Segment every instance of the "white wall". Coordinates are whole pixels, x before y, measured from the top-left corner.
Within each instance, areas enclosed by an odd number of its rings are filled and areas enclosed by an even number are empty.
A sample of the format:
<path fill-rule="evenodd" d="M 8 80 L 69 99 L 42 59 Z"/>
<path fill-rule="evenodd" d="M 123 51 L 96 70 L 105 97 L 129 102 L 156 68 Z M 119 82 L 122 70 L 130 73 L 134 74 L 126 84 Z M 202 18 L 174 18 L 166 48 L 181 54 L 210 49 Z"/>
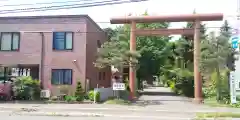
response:
<path fill-rule="evenodd" d="M 108 87 L 110 88 L 95 88 L 94 90 L 98 91 L 99 93 L 100 91 L 100 101 L 104 101 L 108 99 L 109 97 L 113 97 L 114 94 L 113 93 L 112 87 Z"/>

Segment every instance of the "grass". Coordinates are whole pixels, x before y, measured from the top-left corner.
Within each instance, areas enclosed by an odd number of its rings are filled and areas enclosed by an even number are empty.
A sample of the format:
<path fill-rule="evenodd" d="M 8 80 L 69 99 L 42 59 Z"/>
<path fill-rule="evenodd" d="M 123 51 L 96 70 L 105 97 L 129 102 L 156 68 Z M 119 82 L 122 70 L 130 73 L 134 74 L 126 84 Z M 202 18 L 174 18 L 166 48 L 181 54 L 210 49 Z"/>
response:
<path fill-rule="evenodd" d="M 196 118 L 196 120 L 204 120 L 204 118 L 240 118 L 240 113 L 236 113 L 226 112 L 218 112 L 212 113 L 213 112 L 209 113 L 197 113 Z"/>
<path fill-rule="evenodd" d="M 132 103 L 130 101 L 119 99 L 109 99 L 111 100 L 107 100 L 107 101 L 103 103 L 106 104 L 112 104 L 125 105 L 129 105 Z"/>
<path fill-rule="evenodd" d="M 204 99 L 204 104 L 208 105 L 212 107 L 230 107 L 232 106 L 228 104 L 218 103 L 216 100 L 216 98 L 206 98 L 208 99 Z"/>
<path fill-rule="evenodd" d="M 221 103 L 217 102 L 215 97 L 211 97 L 213 98 L 208 98 L 204 100 L 204 104 L 208 105 L 212 107 L 229 107 L 236 108 L 240 108 L 240 103 L 239 102 L 236 104 L 229 104 Z"/>

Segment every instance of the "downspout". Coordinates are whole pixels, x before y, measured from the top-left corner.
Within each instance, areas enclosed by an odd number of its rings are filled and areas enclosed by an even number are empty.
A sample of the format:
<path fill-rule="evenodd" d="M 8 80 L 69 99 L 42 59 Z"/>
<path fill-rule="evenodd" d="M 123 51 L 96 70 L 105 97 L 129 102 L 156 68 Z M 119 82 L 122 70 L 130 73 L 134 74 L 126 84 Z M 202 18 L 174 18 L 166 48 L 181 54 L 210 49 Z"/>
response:
<path fill-rule="evenodd" d="M 84 86 L 85 92 L 88 92 L 89 88 L 91 88 L 91 80 L 92 79 L 88 78 L 87 69 L 87 47 L 88 49 L 87 45 L 88 33 L 84 34 L 86 35 L 85 38 L 86 36 L 85 43 L 86 41 L 85 46 L 86 44 L 85 51 L 85 73 L 84 84 L 85 88 Z M 86 26 L 87 28 L 87 25 Z"/>
<path fill-rule="evenodd" d="M 44 77 L 44 69 L 45 55 L 45 45 L 44 47 L 45 43 L 45 39 L 44 34 L 43 32 L 40 32 L 41 38 L 41 60 L 39 68 L 40 66 L 40 73 L 41 87 L 42 89 L 46 89 L 46 86 L 43 84 L 45 84 Z"/>

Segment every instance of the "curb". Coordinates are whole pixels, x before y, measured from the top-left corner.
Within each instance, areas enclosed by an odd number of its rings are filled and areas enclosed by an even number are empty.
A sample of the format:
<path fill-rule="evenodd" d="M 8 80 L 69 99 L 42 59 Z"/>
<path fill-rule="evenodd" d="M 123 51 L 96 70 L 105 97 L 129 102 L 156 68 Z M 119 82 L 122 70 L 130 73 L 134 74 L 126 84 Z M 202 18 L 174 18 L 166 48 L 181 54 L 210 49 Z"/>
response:
<path fill-rule="evenodd" d="M 76 113 L 69 113 L 53 112 L 29 112 L 13 111 L 0 111 L 0 113 L 8 113 L 10 115 L 21 115 L 25 116 L 23 115 L 30 116 L 55 116 L 70 117 L 104 117 L 104 115 L 103 114 L 93 113 L 78 113 L 80 112 Z"/>

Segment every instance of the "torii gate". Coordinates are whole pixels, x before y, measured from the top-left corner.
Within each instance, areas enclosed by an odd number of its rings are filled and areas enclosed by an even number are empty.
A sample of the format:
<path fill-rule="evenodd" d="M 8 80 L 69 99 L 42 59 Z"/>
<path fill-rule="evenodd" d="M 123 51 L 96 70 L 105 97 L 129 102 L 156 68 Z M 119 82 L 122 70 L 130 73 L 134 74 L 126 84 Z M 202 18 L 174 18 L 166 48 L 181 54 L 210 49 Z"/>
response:
<path fill-rule="evenodd" d="M 194 92 L 195 96 L 195 100 L 198 104 L 202 102 L 202 82 L 200 73 L 199 69 L 200 49 L 200 22 L 203 21 L 218 21 L 223 20 L 223 14 L 219 13 L 215 13 L 213 14 L 191 14 L 181 15 L 151 16 L 129 16 L 113 18 L 110 20 L 111 24 L 131 24 L 130 43 L 130 50 L 132 51 L 136 51 L 136 35 L 139 36 L 149 36 L 154 35 L 152 36 L 163 35 L 168 36 L 173 34 L 190 35 L 194 34 L 194 85 L 195 87 Z M 158 22 L 194 22 L 195 24 L 194 29 L 137 29 L 136 27 L 136 23 L 156 23 Z M 136 71 L 133 67 L 129 67 L 129 77 L 130 93 L 130 97 L 132 101 L 135 97 L 134 92 L 135 85 Z"/>

